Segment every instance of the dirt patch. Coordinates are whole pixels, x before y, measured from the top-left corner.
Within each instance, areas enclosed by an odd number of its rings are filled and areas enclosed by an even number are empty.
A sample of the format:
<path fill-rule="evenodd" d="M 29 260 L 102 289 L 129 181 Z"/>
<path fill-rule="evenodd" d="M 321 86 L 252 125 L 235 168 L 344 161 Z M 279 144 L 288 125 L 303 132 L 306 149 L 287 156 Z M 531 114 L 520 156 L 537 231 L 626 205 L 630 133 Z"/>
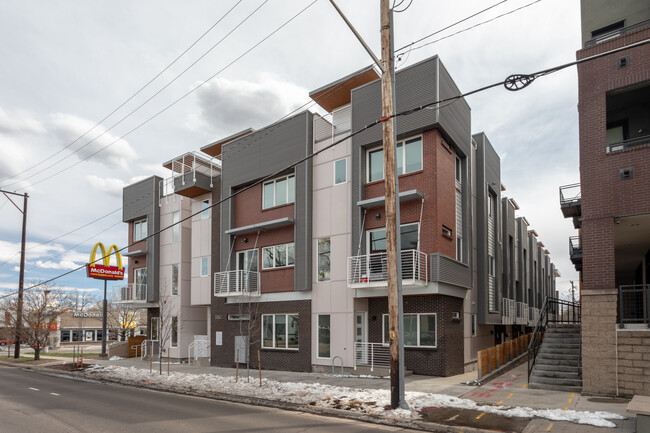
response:
<path fill-rule="evenodd" d="M 83 371 L 92 366 L 92 364 L 85 364 L 85 363 L 80 366 L 77 364 L 69 363 L 65 363 L 63 364 L 59 364 L 47 366 L 47 368 L 54 369 L 54 370 L 73 371 Z"/>
<path fill-rule="evenodd" d="M 473 410 L 450 408 L 426 408 L 422 411 L 423 421 L 430 422 L 452 426 L 460 426 L 477 428 L 512 433 L 522 433 L 532 418 L 509 417 Z"/>
<path fill-rule="evenodd" d="M 587 398 L 587 401 L 597 403 L 606 403 L 623 404 L 627 404 L 631 401 L 628 399 L 615 398 L 599 397 L 590 397 L 592 398 Z"/>

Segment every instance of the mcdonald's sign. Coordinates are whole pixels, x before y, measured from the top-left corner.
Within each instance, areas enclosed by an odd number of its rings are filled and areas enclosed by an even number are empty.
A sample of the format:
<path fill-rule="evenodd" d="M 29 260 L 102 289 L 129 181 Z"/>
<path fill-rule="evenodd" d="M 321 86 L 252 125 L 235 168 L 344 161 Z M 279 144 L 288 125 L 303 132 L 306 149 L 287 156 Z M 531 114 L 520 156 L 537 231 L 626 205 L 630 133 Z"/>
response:
<path fill-rule="evenodd" d="M 124 277 L 124 270 L 122 264 L 121 255 L 117 246 L 112 244 L 107 253 L 104 245 L 99 241 L 92 249 L 88 265 L 87 266 L 87 276 L 91 278 L 109 280 L 122 280 Z M 115 255 L 117 259 L 117 266 L 110 266 L 110 256 L 114 249 L 115 251 Z M 100 248 L 101 256 L 103 259 L 103 264 L 96 264 L 96 255 L 98 246 Z"/>

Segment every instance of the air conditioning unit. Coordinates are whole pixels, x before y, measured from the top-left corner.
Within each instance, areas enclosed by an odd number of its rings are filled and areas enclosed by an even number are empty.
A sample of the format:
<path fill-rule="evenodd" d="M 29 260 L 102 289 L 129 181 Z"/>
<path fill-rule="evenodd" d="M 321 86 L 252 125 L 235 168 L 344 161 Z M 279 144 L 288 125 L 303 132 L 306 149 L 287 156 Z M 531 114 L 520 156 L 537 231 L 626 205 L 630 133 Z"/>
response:
<path fill-rule="evenodd" d="M 460 320 L 460 312 L 454 311 L 456 312 L 452 312 L 452 320 Z"/>

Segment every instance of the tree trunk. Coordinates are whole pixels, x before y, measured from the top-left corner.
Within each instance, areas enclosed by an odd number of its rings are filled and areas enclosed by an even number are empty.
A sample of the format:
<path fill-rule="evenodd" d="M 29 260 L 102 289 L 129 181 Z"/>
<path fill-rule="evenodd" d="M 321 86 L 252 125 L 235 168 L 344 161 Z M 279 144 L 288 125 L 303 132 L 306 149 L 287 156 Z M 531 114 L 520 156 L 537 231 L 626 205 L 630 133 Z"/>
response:
<path fill-rule="evenodd" d="M 34 350 L 35 352 L 34 359 L 35 361 L 40 360 L 40 345 L 37 345 Z"/>

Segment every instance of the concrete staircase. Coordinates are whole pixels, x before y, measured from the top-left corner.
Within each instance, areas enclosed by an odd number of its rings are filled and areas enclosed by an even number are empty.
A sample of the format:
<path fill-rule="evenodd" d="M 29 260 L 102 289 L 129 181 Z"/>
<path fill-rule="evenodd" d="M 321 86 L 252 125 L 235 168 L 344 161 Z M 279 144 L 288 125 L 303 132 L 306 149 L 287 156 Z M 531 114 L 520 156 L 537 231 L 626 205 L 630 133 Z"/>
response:
<path fill-rule="evenodd" d="M 577 324 L 573 325 L 549 324 L 530 377 L 528 389 L 542 389 L 572 392 L 581 392 L 582 388 L 580 349 L 581 345 L 581 326 Z"/>

